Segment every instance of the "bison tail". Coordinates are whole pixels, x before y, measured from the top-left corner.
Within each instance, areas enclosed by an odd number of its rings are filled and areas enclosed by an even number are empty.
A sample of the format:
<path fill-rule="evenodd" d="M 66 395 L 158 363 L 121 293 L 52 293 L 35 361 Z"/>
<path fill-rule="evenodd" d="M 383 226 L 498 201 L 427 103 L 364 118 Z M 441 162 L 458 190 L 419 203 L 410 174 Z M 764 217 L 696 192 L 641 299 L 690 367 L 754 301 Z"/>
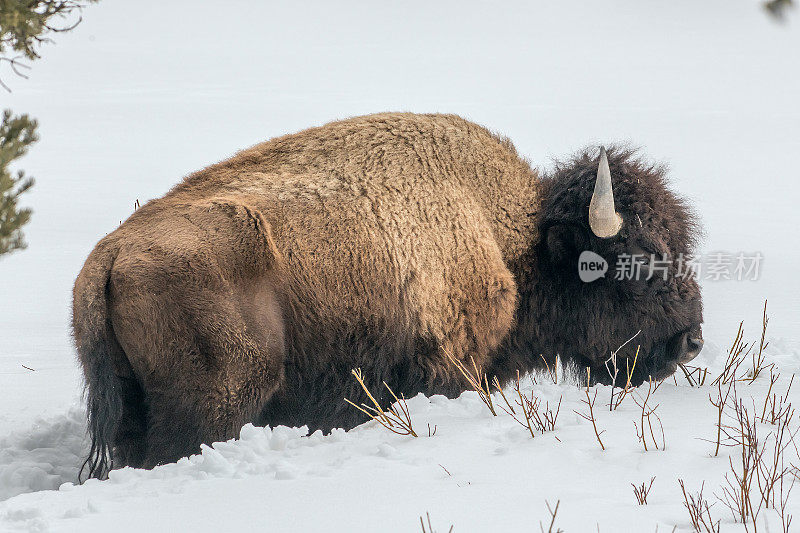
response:
<path fill-rule="evenodd" d="M 115 360 L 124 354 L 114 335 L 108 312 L 109 278 L 116 253 L 103 249 L 102 241 L 89 257 L 76 281 L 73 297 L 73 332 L 79 358 L 84 374 L 87 403 L 88 430 L 91 440 L 89 455 L 81 466 L 78 477 L 79 482 L 89 478 L 105 479 L 113 466 L 113 445 L 123 413 L 123 382 L 115 371 Z"/>

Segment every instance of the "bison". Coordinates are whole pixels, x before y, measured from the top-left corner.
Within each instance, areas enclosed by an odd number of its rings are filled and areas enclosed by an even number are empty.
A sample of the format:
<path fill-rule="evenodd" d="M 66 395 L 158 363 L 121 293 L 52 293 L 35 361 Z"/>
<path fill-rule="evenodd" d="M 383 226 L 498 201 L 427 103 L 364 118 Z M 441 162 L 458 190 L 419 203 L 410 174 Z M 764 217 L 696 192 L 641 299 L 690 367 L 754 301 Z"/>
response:
<path fill-rule="evenodd" d="M 674 258 L 691 253 L 699 230 L 687 203 L 668 189 L 663 168 L 646 163 L 626 149 L 586 150 L 545 176 L 520 157 L 509 140 L 455 115 L 390 113 L 347 119 L 264 142 L 187 177 L 164 196 L 145 204 L 95 246 L 74 283 L 73 334 L 86 385 L 91 450 L 85 466 L 90 476 L 101 477 L 118 465 L 150 468 L 199 451 L 200 445 L 235 437 L 243 424 L 352 428 L 365 419 L 342 399 L 362 400 L 363 392 L 349 372 L 360 367 L 368 384 L 390 383 L 397 395 L 434 394 L 457 396 L 467 385 L 447 357 L 474 362 L 481 371 L 503 382 L 560 358 L 592 370 L 595 381 L 611 382 L 604 364 L 614 350 L 626 362 L 639 350 L 633 382 L 665 377 L 701 350 L 701 291 L 692 276 L 679 276 L 673 261 L 666 276 L 615 277 L 612 272 L 588 284 L 579 278 L 578 257 L 588 250 L 614 266 L 621 257 Z"/>

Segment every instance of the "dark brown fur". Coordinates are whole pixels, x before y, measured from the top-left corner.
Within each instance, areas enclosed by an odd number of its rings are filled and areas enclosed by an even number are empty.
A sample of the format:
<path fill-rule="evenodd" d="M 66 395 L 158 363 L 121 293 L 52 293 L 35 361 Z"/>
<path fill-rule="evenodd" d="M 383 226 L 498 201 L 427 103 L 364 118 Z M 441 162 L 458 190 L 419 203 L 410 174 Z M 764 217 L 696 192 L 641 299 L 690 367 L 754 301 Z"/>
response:
<path fill-rule="evenodd" d="M 456 116 L 397 114 L 357 117 L 265 142 L 188 177 L 163 198 L 149 202 L 96 246 L 75 283 L 73 316 L 75 340 L 87 381 L 89 422 L 94 444 L 88 463 L 90 475 L 103 476 L 111 464 L 150 467 L 196 452 L 201 444 L 235 437 L 243 423 L 302 425 L 324 429 L 353 426 L 364 420 L 341 399 L 362 396 L 349 371 L 360 366 L 369 384 L 390 383 L 398 394 L 458 394 L 465 386 L 443 356 L 445 350 L 464 360 L 472 356 L 483 369 L 504 379 L 539 366 L 542 354 L 596 367 L 637 328 L 646 361 L 641 372 L 668 373 L 679 355 L 664 350 L 670 338 L 701 323 L 699 290 L 692 281 L 618 283 L 608 278 L 588 285 L 577 280 L 577 253 L 588 248 L 608 257 L 638 248 L 673 254 L 690 251 L 696 231 L 685 205 L 666 188 L 662 170 L 644 165 L 622 150 L 609 153 L 618 207 L 626 222 L 620 237 L 601 241 L 588 230 L 586 215 L 597 165 L 595 154 L 583 154 L 543 179 L 519 157 L 510 142 Z"/>

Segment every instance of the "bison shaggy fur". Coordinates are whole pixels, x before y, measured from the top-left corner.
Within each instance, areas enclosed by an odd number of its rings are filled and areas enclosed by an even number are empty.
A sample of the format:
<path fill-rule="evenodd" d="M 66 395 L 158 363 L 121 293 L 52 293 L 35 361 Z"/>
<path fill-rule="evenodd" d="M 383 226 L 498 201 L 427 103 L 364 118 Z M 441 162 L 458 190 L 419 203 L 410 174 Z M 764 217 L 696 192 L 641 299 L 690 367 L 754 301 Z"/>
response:
<path fill-rule="evenodd" d="M 483 372 L 502 381 L 560 358 L 593 370 L 598 380 L 610 382 L 604 363 L 629 337 L 637 336 L 619 355 L 621 365 L 640 348 L 634 382 L 670 375 L 678 363 L 695 354 L 702 320 L 700 292 L 693 279 L 676 275 L 628 280 L 610 275 L 588 284 L 578 278 L 577 260 L 581 251 L 592 250 L 613 265 L 623 253 L 673 257 L 691 253 L 698 230 L 687 204 L 667 188 L 664 168 L 646 163 L 626 149 L 609 149 L 608 157 L 622 230 L 614 238 L 602 239 L 592 234 L 586 217 L 599 161 L 596 149 L 580 153 L 545 176 L 518 155 L 510 141 L 456 115 L 387 113 L 343 120 L 264 142 L 189 176 L 161 198 L 150 201 L 97 244 L 74 283 L 73 337 L 85 376 L 92 449 L 86 465 L 91 476 L 103 477 L 112 466 L 152 467 L 198 451 L 201 444 L 234 438 L 243 424 L 306 426 L 313 429 L 352 428 L 365 418 L 342 399 L 366 399 L 349 371 L 358 367 L 375 392 L 385 380 L 398 395 L 433 394 L 458 395 L 467 385 L 445 355 L 474 363 Z"/>

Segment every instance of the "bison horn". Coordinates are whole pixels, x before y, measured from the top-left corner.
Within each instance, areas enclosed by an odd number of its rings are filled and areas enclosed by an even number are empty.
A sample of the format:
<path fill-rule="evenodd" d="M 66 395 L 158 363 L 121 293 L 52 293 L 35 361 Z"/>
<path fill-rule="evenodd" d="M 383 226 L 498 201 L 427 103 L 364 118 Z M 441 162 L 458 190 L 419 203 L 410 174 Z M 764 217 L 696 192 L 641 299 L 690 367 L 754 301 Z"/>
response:
<path fill-rule="evenodd" d="M 611 238 L 618 234 L 622 225 L 622 219 L 615 209 L 611 176 L 605 148 L 601 147 L 599 163 L 595 185 L 589 208 L 589 222 L 591 230 L 598 238 Z"/>

